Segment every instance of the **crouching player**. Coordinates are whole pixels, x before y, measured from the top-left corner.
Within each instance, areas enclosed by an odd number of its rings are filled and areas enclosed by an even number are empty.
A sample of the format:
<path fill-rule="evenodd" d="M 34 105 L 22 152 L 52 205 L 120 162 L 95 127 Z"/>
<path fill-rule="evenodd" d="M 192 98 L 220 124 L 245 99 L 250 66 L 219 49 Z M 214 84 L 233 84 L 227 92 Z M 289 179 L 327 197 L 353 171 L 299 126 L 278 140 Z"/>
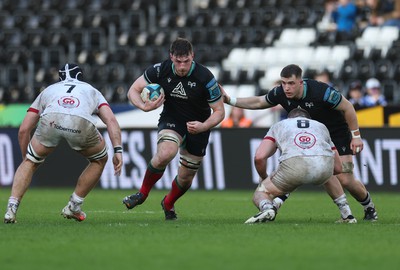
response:
<path fill-rule="evenodd" d="M 300 186 L 305 184 L 324 185 L 330 185 L 333 189 L 342 194 L 337 194 L 335 202 L 339 208 L 342 218 L 339 222 L 355 223 L 357 222 L 352 214 L 345 195 L 337 178 L 332 175 L 341 173 L 342 167 L 339 155 L 330 137 L 328 129 L 323 124 L 311 119 L 309 113 L 302 109 L 298 108 L 292 110 L 288 115 L 288 119 L 283 120 L 275 124 L 271 127 L 258 148 L 255 155 L 255 166 L 261 181 L 254 194 L 253 198 L 253 202 L 260 212 L 249 218 L 245 223 L 249 224 L 261 222 L 273 221 L 277 213 L 277 209 L 273 204 L 273 198 L 293 191 Z M 269 177 L 266 172 L 267 159 L 273 155 L 279 147 L 281 154 L 279 159 L 280 163 L 276 171 Z"/>

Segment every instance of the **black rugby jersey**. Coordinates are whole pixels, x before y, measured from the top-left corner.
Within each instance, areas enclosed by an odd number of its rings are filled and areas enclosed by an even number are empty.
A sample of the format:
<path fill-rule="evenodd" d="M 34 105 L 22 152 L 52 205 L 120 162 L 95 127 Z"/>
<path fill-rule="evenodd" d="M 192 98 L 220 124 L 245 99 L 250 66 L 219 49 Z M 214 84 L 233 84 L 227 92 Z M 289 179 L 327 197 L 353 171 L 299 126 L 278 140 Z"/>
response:
<path fill-rule="evenodd" d="M 204 122 L 211 114 L 211 110 L 209 104 L 218 101 L 221 97 L 221 92 L 217 82 L 212 73 L 204 66 L 193 61 L 192 66 L 187 76 L 181 77 L 174 73 L 173 63 L 170 59 L 154 65 L 145 70 L 144 75 L 145 80 L 149 83 L 157 83 L 163 87 L 165 94 L 165 101 L 161 115 L 167 115 L 185 123 L 188 121 L 197 121 Z"/>
<path fill-rule="evenodd" d="M 342 100 L 342 96 L 340 92 L 326 84 L 315 80 L 307 79 L 303 79 L 304 87 L 303 97 L 298 100 L 292 99 L 288 99 L 285 94 L 282 86 L 278 86 L 267 93 L 265 97 L 268 103 L 275 105 L 279 104 L 288 112 L 295 108 L 300 107 L 308 111 L 312 119 L 316 120 L 324 124 L 328 129 L 332 138 L 341 133 L 342 136 L 350 131 L 342 112 L 335 109 Z"/>

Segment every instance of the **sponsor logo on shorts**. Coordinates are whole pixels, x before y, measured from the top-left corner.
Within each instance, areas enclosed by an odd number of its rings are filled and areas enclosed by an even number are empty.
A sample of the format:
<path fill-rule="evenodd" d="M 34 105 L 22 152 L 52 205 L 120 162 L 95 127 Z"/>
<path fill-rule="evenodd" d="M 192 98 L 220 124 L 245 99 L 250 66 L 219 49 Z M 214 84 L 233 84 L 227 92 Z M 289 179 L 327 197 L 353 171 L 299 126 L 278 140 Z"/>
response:
<path fill-rule="evenodd" d="M 58 104 L 63 107 L 66 108 L 74 108 L 79 107 L 80 103 L 79 99 L 76 98 L 72 96 L 65 96 L 63 97 L 62 97 L 58 100 Z"/>
<path fill-rule="evenodd" d="M 310 133 L 306 132 L 302 132 L 297 134 L 294 140 L 296 145 L 301 148 L 304 149 L 308 149 L 314 146 L 316 142 L 316 139 L 314 135 Z"/>
<path fill-rule="evenodd" d="M 63 131 L 69 132 L 72 133 L 76 133 L 80 134 L 81 132 L 81 130 L 77 129 L 73 129 L 64 127 L 55 123 L 53 122 L 55 121 L 51 122 L 50 123 L 50 127 Z"/>

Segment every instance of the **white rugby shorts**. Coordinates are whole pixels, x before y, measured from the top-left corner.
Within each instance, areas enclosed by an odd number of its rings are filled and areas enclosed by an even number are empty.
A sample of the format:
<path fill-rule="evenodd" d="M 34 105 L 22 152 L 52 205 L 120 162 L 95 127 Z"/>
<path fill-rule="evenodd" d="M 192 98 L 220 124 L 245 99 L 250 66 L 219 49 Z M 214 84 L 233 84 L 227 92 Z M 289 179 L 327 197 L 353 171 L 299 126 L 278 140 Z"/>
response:
<path fill-rule="evenodd" d="M 280 163 L 276 171 L 272 174 L 270 178 L 273 184 L 286 193 L 290 193 L 300 186 L 306 184 L 321 185 L 327 182 L 333 173 L 334 163 L 334 157 L 324 156 L 300 156 L 294 157 L 285 160 Z"/>

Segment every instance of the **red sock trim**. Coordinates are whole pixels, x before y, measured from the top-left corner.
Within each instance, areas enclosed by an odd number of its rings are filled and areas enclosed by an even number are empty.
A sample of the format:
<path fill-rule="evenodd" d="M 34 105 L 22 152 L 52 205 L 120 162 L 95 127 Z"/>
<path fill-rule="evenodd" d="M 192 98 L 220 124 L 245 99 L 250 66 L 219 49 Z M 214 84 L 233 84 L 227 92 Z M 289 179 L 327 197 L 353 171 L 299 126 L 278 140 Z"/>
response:
<path fill-rule="evenodd" d="M 183 195 L 187 192 L 186 191 L 190 188 L 190 186 L 186 187 L 180 186 L 177 179 L 177 175 L 172 183 L 172 187 L 170 191 L 165 198 L 164 203 L 165 209 L 167 210 L 171 210 L 174 206 L 175 202 Z"/>
<path fill-rule="evenodd" d="M 139 191 L 145 196 L 145 199 L 147 197 L 150 192 L 152 188 L 161 177 L 162 177 L 165 170 L 165 169 L 160 170 L 155 168 L 149 163 L 143 180 L 142 185 Z"/>

